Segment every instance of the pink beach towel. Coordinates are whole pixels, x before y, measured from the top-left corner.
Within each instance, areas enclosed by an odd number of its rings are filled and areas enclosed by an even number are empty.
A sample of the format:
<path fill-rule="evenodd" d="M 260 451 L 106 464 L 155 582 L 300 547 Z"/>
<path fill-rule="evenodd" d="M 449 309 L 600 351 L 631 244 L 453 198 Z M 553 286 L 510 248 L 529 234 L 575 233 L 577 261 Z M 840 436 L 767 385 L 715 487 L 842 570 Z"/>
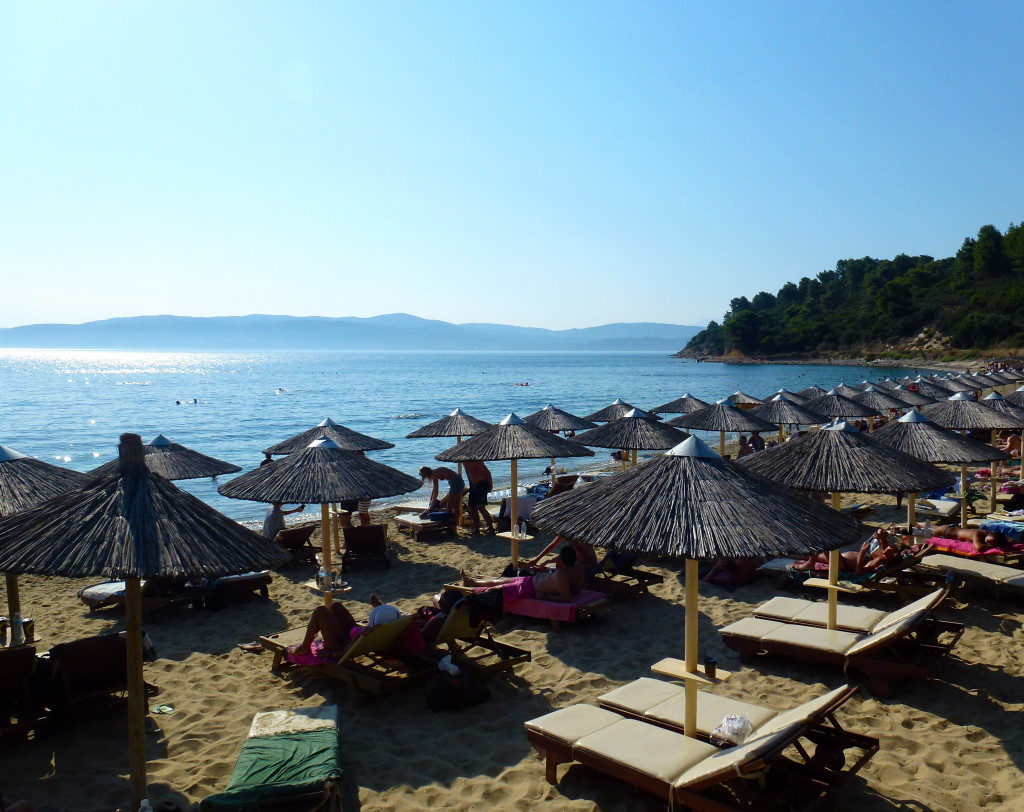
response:
<path fill-rule="evenodd" d="M 939 537 L 932 537 L 928 541 L 935 549 L 964 557 L 970 557 L 997 556 L 1015 553 L 1024 552 L 1024 544 L 1019 542 L 1010 544 L 1007 548 L 990 547 L 980 552 L 976 550 L 973 543 L 969 541 L 957 540 Z"/>
<path fill-rule="evenodd" d="M 577 611 L 581 608 L 607 597 L 602 593 L 583 589 L 570 603 L 562 603 L 534 598 L 512 601 L 506 600 L 503 606 L 505 612 L 536 618 L 568 622 L 574 622 L 577 618 Z"/>

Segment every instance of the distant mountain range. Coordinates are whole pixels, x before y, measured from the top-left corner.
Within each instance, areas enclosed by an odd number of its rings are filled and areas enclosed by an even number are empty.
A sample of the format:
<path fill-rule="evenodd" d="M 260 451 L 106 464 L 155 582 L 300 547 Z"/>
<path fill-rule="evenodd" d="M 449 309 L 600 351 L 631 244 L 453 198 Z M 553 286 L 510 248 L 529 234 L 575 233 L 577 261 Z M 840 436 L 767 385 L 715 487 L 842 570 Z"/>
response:
<path fill-rule="evenodd" d="M 702 328 L 658 323 L 619 323 L 579 329 L 553 330 L 481 323 L 455 324 L 403 314 L 392 314 L 367 318 L 345 317 L 336 318 L 259 315 L 216 317 L 143 316 L 111 319 L 77 324 L 40 324 L 0 329 L 0 348 L 188 350 L 195 351 L 246 350 L 441 350 L 564 351 L 676 351 Z"/>

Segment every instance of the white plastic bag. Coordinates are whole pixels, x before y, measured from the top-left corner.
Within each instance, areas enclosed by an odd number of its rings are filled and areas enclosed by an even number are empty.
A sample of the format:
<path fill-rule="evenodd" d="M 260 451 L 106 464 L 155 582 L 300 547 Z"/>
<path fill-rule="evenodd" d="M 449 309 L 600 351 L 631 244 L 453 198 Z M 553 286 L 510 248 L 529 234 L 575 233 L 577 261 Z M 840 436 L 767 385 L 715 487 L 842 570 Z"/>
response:
<path fill-rule="evenodd" d="M 461 669 L 452 662 L 451 655 L 446 655 L 438 664 L 438 669 L 442 672 L 447 674 L 452 677 L 458 677 L 461 673 Z"/>
<path fill-rule="evenodd" d="M 738 745 L 743 743 L 749 736 L 753 729 L 752 723 L 745 716 L 735 715 L 727 715 L 712 733 L 712 737 L 720 740 Z"/>

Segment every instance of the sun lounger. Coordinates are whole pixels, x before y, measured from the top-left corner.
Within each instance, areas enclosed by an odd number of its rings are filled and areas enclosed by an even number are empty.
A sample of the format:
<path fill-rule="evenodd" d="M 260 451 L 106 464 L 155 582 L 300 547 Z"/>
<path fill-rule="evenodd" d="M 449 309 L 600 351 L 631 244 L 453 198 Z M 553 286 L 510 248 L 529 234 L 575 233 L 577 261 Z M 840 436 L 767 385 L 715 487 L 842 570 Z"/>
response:
<path fill-rule="evenodd" d="M 882 629 L 901 613 L 910 614 L 922 609 L 935 610 L 946 597 L 946 590 L 938 589 L 906 606 L 898 614 L 862 607 L 840 604 L 837 608 L 837 629 L 865 634 Z M 826 601 L 813 601 L 779 596 L 754 609 L 753 617 L 761 619 L 822 628 L 826 626 L 828 605 Z"/>
<path fill-rule="evenodd" d="M 928 538 L 928 542 L 937 552 L 973 559 L 998 563 L 1014 563 L 1024 560 L 1024 542 L 1011 542 L 1005 547 L 988 547 L 978 552 L 973 542 L 939 537 Z"/>
<path fill-rule="evenodd" d="M 342 572 L 347 572 L 352 565 L 379 565 L 389 569 L 391 565 L 391 556 L 389 550 L 386 525 L 369 525 L 343 528 L 344 546 L 341 561 Z"/>
<path fill-rule="evenodd" d="M 199 812 L 248 812 L 252 810 L 322 810 L 326 812 L 339 812 L 342 808 L 339 789 L 341 744 L 337 720 L 338 706 L 327 706 L 257 713 L 252 722 L 248 736 L 241 749 L 226 790 L 200 801 Z"/>
<path fill-rule="evenodd" d="M 206 587 L 189 584 L 186 578 L 155 578 L 143 580 L 141 586 L 143 616 L 149 621 L 156 612 L 173 607 L 186 605 L 196 609 L 202 608 L 209 593 Z M 90 612 L 112 606 L 123 606 L 126 602 L 124 581 L 106 581 L 82 589 L 78 593 L 79 598 L 89 607 Z"/>
<path fill-rule="evenodd" d="M 928 571 L 933 571 L 939 576 L 953 575 L 968 583 L 979 584 L 992 588 L 997 594 L 1004 589 L 1024 594 L 1024 570 L 1004 565 L 944 554 L 937 554 L 927 557 L 918 568 Z"/>
<path fill-rule="evenodd" d="M 292 560 L 314 562 L 317 553 L 321 552 L 322 548 L 313 546 L 311 539 L 318 526 L 316 523 L 286 528 L 279 532 L 275 538 L 276 541 L 284 546 L 292 556 Z"/>
<path fill-rule="evenodd" d="M 664 583 L 663 575 L 638 568 L 634 565 L 638 557 L 634 556 L 625 557 L 609 554 L 600 563 L 600 569 L 587 585 L 594 590 L 616 596 L 626 596 L 649 592 L 650 585 Z"/>
<path fill-rule="evenodd" d="M 1020 541 L 1024 540 L 1024 521 L 1016 521 L 1007 516 L 999 519 L 994 519 L 987 517 L 979 523 L 981 529 L 1001 532 L 1008 538 L 1015 541 Z"/>
<path fill-rule="evenodd" d="M 471 660 L 477 673 L 483 675 L 512 669 L 518 664 L 531 661 L 531 652 L 494 639 L 488 623 L 482 620 L 475 626 L 471 623 L 470 606 L 463 600 L 452 609 L 438 633 L 435 643 L 436 647 L 447 646 Z"/>
<path fill-rule="evenodd" d="M 723 641 L 740 654 L 741 661 L 750 662 L 756 654 L 774 654 L 840 666 L 847 671 L 858 671 L 869 678 L 868 689 L 878 696 L 890 696 L 895 682 L 904 678 L 927 678 L 933 668 L 927 657 L 947 655 L 963 633 L 964 625 L 939 620 L 932 615 L 941 591 L 937 590 L 927 601 L 923 599 L 891 613 L 868 634 L 819 628 L 752 617 L 746 618 L 721 629 Z"/>
<path fill-rule="evenodd" d="M 786 808 L 806 808 L 820 801 L 857 771 L 878 751 L 878 739 L 844 731 L 832 715 L 844 700 L 845 687 L 798 708 L 764 721 L 744 744 L 724 749 L 660 726 L 589 705 L 574 705 L 526 722 L 527 735 L 534 747 L 545 757 L 545 778 L 556 785 L 558 765 L 575 761 L 667 800 L 670 805 L 717 812 L 738 808 L 740 798 L 747 809 L 779 808 L 782 797 Z M 859 758 L 847 759 L 844 750 L 859 748 Z M 813 758 L 809 756 L 803 738 L 815 743 Z"/>
<path fill-rule="evenodd" d="M 272 582 L 272 577 L 270 571 L 259 571 L 226 576 L 211 580 L 207 585 L 208 592 L 207 605 L 214 609 L 230 603 L 248 600 L 258 595 L 264 598 L 269 598 L 269 586 Z"/>
<path fill-rule="evenodd" d="M 26 734 L 37 727 L 41 720 L 43 710 L 32 689 L 32 680 L 36 665 L 35 647 L 30 646 L 21 646 L 16 648 L 0 649 L 0 741 Z"/>
<path fill-rule="evenodd" d="M 414 540 L 420 540 L 421 536 L 447 535 L 452 531 L 448 524 L 421 518 L 418 514 L 405 514 L 396 516 L 394 520 L 397 528 L 410 534 Z"/>
<path fill-rule="evenodd" d="M 558 628 L 561 622 L 576 622 L 588 619 L 609 605 L 608 595 L 600 592 L 584 589 L 569 602 L 565 603 L 534 598 L 515 601 L 503 601 L 503 613 L 548 620 L 554 628 Z M 445 584 L 445 589 L 453 589 L 469 594 L 475 591 L 475 587 L 468 587 L 459 583 Z"/>
<path fill-rule="evenodd" d="M 353 688 L 371 694 L 383 694 L 426 678 L 436 670 L 434 663 L 425 658 L 407 654 L 400 649 L 400 641 L 409 631 L 416 617 L 407 615 L 391 622 L 368 628 L 352 640 L 342 656 L 336 661 L 319 661 L 309 665 L 298 665 L 287 660 L 287 649 L 302 642 L 306 628 L 299 628 L 261 637 L 260 642 L 265 649 L 274 653 L 271 670 L 277 672 L 292 668 L 304 668 L 343 682 Z"/>
<path fill-rule="evenodd" d="M 952 518 L 958 516 L 962 507 L 958 500 L 951 500 L 933 499 L 931 500 L 923 499 L 917 501 L 915 505 L 915 510 L 916 514 L 929 516 L 936 516 L 944 518 Z"/>

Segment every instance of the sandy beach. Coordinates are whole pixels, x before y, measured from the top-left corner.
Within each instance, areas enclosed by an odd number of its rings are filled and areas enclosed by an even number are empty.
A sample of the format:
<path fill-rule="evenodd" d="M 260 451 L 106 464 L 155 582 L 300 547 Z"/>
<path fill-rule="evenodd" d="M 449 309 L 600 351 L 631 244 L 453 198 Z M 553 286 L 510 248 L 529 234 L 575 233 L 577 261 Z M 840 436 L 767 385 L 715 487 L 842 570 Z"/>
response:
<path fill-rule="evenodd" d="M 173 706 L 175 712 L 154 717 L 162 731 L 147 737 L 150 793 L 154 805 L 183 809 L 225 786 L 254 712 L 335 702 L 340 707 L 344 754 L 343 798 L 346 810 L 439 809 L 660 810 L 660 801 L 577 765 L 568 769 L 557 788 L 545 783 L 543 767 L 523 734 L 523 722 L 555 708 L 593 700 L 600 694 L 644 674 L 662 656 L 682 657 L 683 588 L 678 564 L 653 566 L 667 578 L 651 595 L 619 600 L 594 621 L 555 630 L 538 621 L 508 618 L 500 626 L 505 638 L 532 651 L 533 661 L 489 680 L 492 696 L 486 704 L 453 713 L 431 713 L 421 684 L 379 700 L 355 697 L 345 686 L 312 676 L 270 674 L 271 655 L 247 653 L 236 646 L 262 634 L 302 625 L 318 600 L 301 585 L 312 576 L 312 565 L 294 564 L 275 574 L 269 600 L 256 599 L 217 611 L 172 608 L 147 626 L 159 658 L 146 666 L 146 678 L 162 688 L 158 703 Z M 1022 605 L 975 593 L 949 604 L 941 616 L 967 624 L 967 633 L 930 682 L 905 685 L 892 700 L 879 700 L 862 691 L 840 711 L 843 724 L 881 739 L 881 751 L 835 801 L 837 810 L 995 810 L 1016 808 L 1024 788 L 1024 736 L 1014 714 L 1022 709 Z M 127 803 L 126 715 L 123 708 L 103 716 L 79 721 L 4 751 L 2 788 L 8 797 L 31 799 L 39 810 L 111 811 Z M 722 643 L 716 629 L 748 614 L 755 606 L 780 592 L 770 578 L 730 591 L 701 584 L 701 645 L 735 676 L 716 691 L 782 709 L 844 682 L 841 672 L 769 659 L 746 667 Z M 494 538 L 465 536 L 435 543 L 411 541 L 390 529 L 399 560 L 390 570 L 353 570 L 346 602 L 358 617 L 367 613 L 372 592 L 408 611 L 423 604 L 461 569 L 497 575 L 508 558 L 507 542 Z M 21 578 L 23 607 L 36 618 L 42 647 L 123 626 L 123 612 L 111 608 L 90 615 L 75 593 L 89 582 L 45 577 Z M 883 504 L 868 523 L 886 523 L 901 516 L 889 498 L 848 497 Z M 878 608 L 894 608 L 895 597 L 874 595 L 863 602 Z M 537 550 L 549 540 L 541 534 L 528 546 Z"/>

